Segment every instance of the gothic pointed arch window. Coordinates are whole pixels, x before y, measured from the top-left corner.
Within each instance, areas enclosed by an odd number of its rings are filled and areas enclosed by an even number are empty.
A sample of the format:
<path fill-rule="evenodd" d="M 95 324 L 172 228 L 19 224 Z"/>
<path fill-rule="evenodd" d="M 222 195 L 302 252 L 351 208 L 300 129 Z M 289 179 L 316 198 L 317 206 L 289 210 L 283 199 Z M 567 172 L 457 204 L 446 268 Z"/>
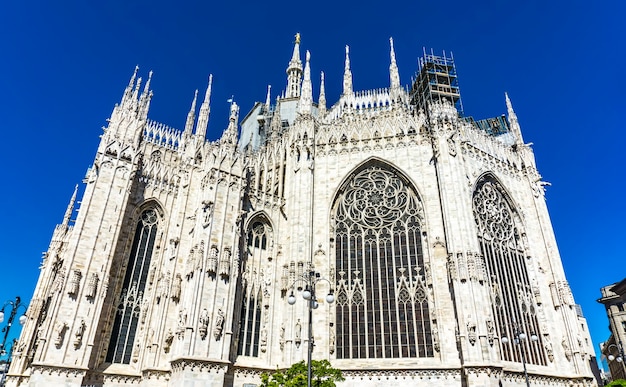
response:
<path fill-rule="evenodd" d="M 495 335 L 501 337 L 514 338 L 516 328 L 530 337 L 533 333 L 538 336 L 538 341 L 526 340 L 520 341 L 519 345 L 500 343 L 503 360 L 518 362 L 522 362 L 522 350 L 526 362 L 539 365 L 546 365 L 546 358 L 542 342 L 544 338 L 540 335 L 537 313 L 537 308 L 532 289 L 523 244 L 523 228 L 517 212 L 500 184 L 493 176 L 485 175 L 479 180 L 473 195 L 473 209 L 478 232 L 478 238 L 485 265 L 490 286 Z"/>
<path fill-rule="evenodd" d="M 378 162 L 370 162 L 358 170 L 344 184 L 333 205 L 333 211 L 336 269 L 336 358 L 345 359 L 355 358 L 364 359 L 434 357 L 433 342 L 428 297 L 429 291 L 426 277 L 422 243 L 423 206 L 411 185 L 390 167 Z"/>
<path fill-rule="evenodd" d="M 265 287 L 267 282 L 272 277 L 265 265 L 270 257 L 270 251 L 272 236 L 272 229 L 268 220 L 264 216 L 258 215 L 249 224 L 246 235 L 246 246 L 242 260 L 242 280 L 239 297 L 241 303 L 237 349 L 237 355 L 259 357 L 259 351 L 266 352 L 266 339 L 268 329 L 266 315 L 268 311 L 263 308 L 264 302 L 264 297 L 269 297 L 269 293 Z"/>
<path fill-rule="evenodd" d="M 159 214 L 155 208 L 148 208 L 141 213 L 137 224 L 120 295 L 116 303 L 115 318 L 106 358 L 107 362 L 114 363 L 129 364 L 139 323 L 140 315 L 144 306 L 143 301 L 151 259 L 156 241 L 159 219 Z"/>

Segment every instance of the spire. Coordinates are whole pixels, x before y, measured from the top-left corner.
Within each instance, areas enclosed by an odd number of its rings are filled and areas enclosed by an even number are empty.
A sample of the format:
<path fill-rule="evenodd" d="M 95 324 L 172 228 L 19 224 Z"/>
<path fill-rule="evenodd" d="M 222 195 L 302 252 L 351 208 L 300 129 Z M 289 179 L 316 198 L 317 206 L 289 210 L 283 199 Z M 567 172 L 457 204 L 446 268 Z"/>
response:
<path fill-rule="evenodd" d="M 270 126 L 270 130 L 269 137 L 277 136 L 281 132 L 282 128 L 282 121 L 280 111 L 280 100 L 278 96 L 276 102 L 276 103 L 272 119 Z"/>
<path fill-rule="evenodd" d="M 271 85 L 268 85 L 267 90 L 267 92 L 265 104 L 265 110 L 268 114 L 270 110 L 271 98 Z"/>
<path fill-rule="evenodd" d="M 78 187 L 78 185 L 76 185 L 73 194 L 66 210 L 62 224 L 63 226 L 68 227 L 74 208 L 74 204 L 76 199 Z"/>
<path fill-rule="evenodd" d="M 507 109 L 507 113 L 510 126 L 511 130 L 515 136 L 517 144 L 524 144 L 519 123 L 516 114 L 513 109 L 512 104 L 509 98 L 508 93 L 505 92 L 505 97 Z"/>
<path fill-rule="evenodd" d="M 398 68 L 397 66 L 395 54 L 393 42 L 393 38 L 389 37 L 390 45 L 390 57 L 391 61 L 389 69 L 390 73 L 390 89 L 400 89 L 400 81 Z"/>
<path fill-rule="evenodd" d="M 352 74 L 350 68 L 349 47 L 347 44 L 345 47 L 345 65 L 343 83 L 343 96 L 351 95 L 353 93 L 352 82 Z"/>
<path fill-rule="evenodd" d="M 131 97 L 133 88 L 135 81 L 139 68 L 138 64 L 134 70 L 134 72 L 125 90 L 121 103 L 123 105 Z"/>
<path fill-rule="evenodd" d="M 298 112 L 302 114 L 310 114 L 312 107 L 312 88 L 310 70 L 310 53 L 307 49 L 306 54 L 306 60 L 304 72 L 304 79 L 302 83 L 302 94 L 298 106 Z"/>
<path fill-rule="evenodd" d="M 143 95 L 144 94 L 145 94 L 149 91 L 151 80 L 153 73 L 152 69 L 149 73 L 148 79 L 144 87 Z"/>
<path fill-rule="evenodd" d="M 208 85 L 205 94 L 204 100 L 201 106 L 199 114 L 198 123 L 196 129 L 196 134 L 199 138 L 204 139 L 206 138 L 206 132 L 208 124 L 210 112 L 210 100 L 212 88 L 212 74 L 210 74 L 208 80 Z"/>
<path fill-rule="evenodd" d="M 288 76 L 288 80 L 286 98 L 296 98 L 300 96 L 300 83 L 302 75 L 302 63 L 300 59 L 300 54 L 299 50 L 300 42 L 300 35 L 298 32 L 295 36 L 295 42 L 292 57 L 289 63 L 288 67 L 286 71 Z"/>
<path fill-rule="evenodd" d="M 138 104 L 139 90 L 141 85 L 142 79 L 140 76 L 137 80 L 137 81 L 133 90 L 130 102 L 130 105 L 132 110 L 136 109 Z"/>
<path fill-rule="evenodd" d="M 238 120 L 239 108 L 232 98 L 229 100 L 231 101 L 229 121 L 229 124 L 222 137 L 221 143 L 226 144 L 235 144 L 237 137 L 237 132 Z"/>
<path fill-rule="evenodd" d="M 324 77 L 324 73 L 322 70 L 321 75 L 320 91 L 318 107 L 320 116 L 323 116 L 326 112 L 326 107 L 325 86 Z"/>
<path fill-rule="evenodd" d="M 147 108 L 149 105 L 150 100 L 152 96 L 152 92 L 150 91 L 150 87 L 151 79 L 154 71 L 150 71 L 150 72 L 142 93 L 139 100 L 139 106 L 140 112 L 143 118 L 146 118 L 147 114 Z"/>
<path fill-rule="evenodd" d="M 198 90 L 196 89 L 189 113 L 188 114 L 185 126 L 185 133 L 190 134 L 192 133 L 194 124 L 195 122 L 195 113 Z"/>

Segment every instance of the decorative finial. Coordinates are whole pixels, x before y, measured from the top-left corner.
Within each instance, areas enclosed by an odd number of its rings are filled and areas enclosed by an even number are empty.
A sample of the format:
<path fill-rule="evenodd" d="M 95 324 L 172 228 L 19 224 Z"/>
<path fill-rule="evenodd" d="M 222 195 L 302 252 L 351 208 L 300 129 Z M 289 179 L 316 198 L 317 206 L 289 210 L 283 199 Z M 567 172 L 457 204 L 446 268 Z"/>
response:
<path fill-rule="evenodd" d="M 212 88 L 212 74 L 210 74 L 208 78 L 208 85 L 205 94 L 204 100 L 201 106 L 199 114 L 198 121 L 196 128 L 196 135 L 203 139 L 206 137 L 206 133 L 210 112 L 210 100 Z"/>
<path fill-rule="evenodd" d="M 299 49 L 300 43 L 300 35 L 298 32 L 295 36 L 295 42 L 292 57 L 289 63 L 288 67 L 286 71 L 288 76 L 287 83 L 287 92 L 286 94 L 287 98 L 295 98 L 300 96 L 300 86 L 302 74 L 302 62 L 300 59 L 300 53 Z"/>
<path fill-rule="evenodd" d="M 521 128 L 518 121 L 517 115 L 513 109 L 512 104 L 508 95 L 505 91 L 505 98 L 507 109 L 507 113 L 510 126 L 510 130 L 512 131 L 516 138 L 516 144 L 524 144 L 521 132 Z"/>
<path fill-rule="evenodd" d="M 76 199 L 78 187 L 78 185 L 75 185 L 75 188 L 65 213 L 62 225 L 66 227 L 69 225 L 74 208 L 74 204 Z"/>
<path fill-rule="evenodd" d="M 326 107 L 325 86 L 325 76 L 323 71 L 321 71 L 321 73 L 320 78 L 321 76 L 320 89 L 319 100 L 318 107 L 320 116 L 323 116 L 326 112 Z"/>
<path fill-rule="evenodd" d="M 391 37 L 389 38 L 390 44 L 390 57 L 391 61 L 389 69 L 390 73 L 390 88 L 392 96 L 392 99 L 396 100 L 400 95 L 400 81 L 398 68 L 397 66 L 395 54 L 393 42 L 393 38 Z"/>
<path fill-rule="evenodd" d="M 266 112 L 269 112 L 270 108 L 271 98 L 271 85 L 268 85 L 267 90 L 266 100 L 265 105 Z"/>
<path fill-rule="evenodd" d="M 185 132 L 189 134 L 191 134 L 193 127 L 195 123 L 195 113 L 198 91 L 196 88 L 190 110 L 187 117 L 185 128 Z"/>
<path fill-rule="evenodd" d="M 307 49 L 305 56 L 306 60 L 304 72 L 304 78 L 302 84 L 302 92 L 299 103 L 298 107 L 298 111 L 302 114 L 310 114 L 312 107 L 312 88 L 310 72 L 310 53 Z"/>
<path fill-rule="evenodd" d="M 229 125 L 228 126 L 222 137 L 222 142 L 229 144 L 235 144 L 237 135 L 238 117 L 239 109 L 238 105 L 234 102 L 234 98 L 231 97 L 229 100 L 231 104 L 230 107 Z"/>
<path fill-rule="evenodd" d="M 207 89 L 205 93 L 205 97 L 203 103 L 210 104 L 210 100 L 212 88 L 212 81 L 213 77 L 212 74 L 209 74 L 208 80 L 208 84 Z"/>
<path fill-rule="evenodd" d="M 353 93 L 352 82 L 352 76 L 350 68 L 349 47 L 347 44 L 345 47 L 345 64 L 343 84 L 343 96 L 351 95 Z"/>
<path fill-rule="evenodd" d="M 136 65 L 133 74 L 130 79 L 129 83 L 126 88 L 121 101 L 121 105 L 124 105 L 129 102 L 129 100 L 131 97 L 137 74 L 139 69 L 139 65 Z"/>

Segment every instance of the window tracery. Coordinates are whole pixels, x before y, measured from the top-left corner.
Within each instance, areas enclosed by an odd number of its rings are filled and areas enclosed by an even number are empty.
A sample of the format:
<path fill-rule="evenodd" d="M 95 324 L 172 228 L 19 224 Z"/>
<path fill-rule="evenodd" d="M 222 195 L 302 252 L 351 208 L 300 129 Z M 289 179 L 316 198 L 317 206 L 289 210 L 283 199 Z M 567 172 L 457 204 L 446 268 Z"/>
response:
<path fill-rule="evenodd" d="M 343 188 L 334 206 L 336 265 L 336 287 L 337 291 L 335 344 L 337 358 L 410 358 L 434 356 L 433 341 L 420 228 L 424 219 L 422 204 L 411 187 L 392 171 L 379 165 L 371 164 L 353 175 Z"/>
<path fill-rule="evenodd" d="M 147 281 L 151 258 L 155 243 L 159 218 L 155 209 L 147 209 L 141 213 L 135 234 L 120 296 L 117 301 L 117 305 L 111 338 L 106 358 L 106 362 L 130 364 L 133 347 L 142 309 L 146 307 L 143 301 L 143 297 Z"/>
<path fill-rule="evenodd" d="M 473 196 L 474 215 L 478 230 L 478 239 L 484 258 L 491 291 L 493 313 L 496 337 L 515 338 L 515 327 L 528 335 L 536 334 L 540 340 L 536 341 L 529 340 L 521 341 L 520 345 L 500 344 L 503 360 L 521 362 L 521 351 L 524 351 L 526 362 L 533 364 L 546 365 L 546 357 L 541 341 L 548 339 L 540 334 L 537 313 L 537 305 L 530 281 L 523 244 L 520 235 L 522 230 L 514 208 L 508 201 L 503 189 L 495 179 L 486 175 L 479 182 Z"/>

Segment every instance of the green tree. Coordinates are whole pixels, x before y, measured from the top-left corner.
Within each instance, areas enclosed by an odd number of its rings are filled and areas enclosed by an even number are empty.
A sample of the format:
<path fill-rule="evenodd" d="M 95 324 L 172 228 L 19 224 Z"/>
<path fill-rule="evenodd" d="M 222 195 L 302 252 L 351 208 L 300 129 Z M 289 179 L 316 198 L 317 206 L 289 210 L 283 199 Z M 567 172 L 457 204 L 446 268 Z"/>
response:
<path fill-rule="evenodd" d="M 307 365 L 303 360 L 301 362 L 293 364 L 290 368 L 283 371 L 277 370 L 271 374 L 267 373 L 262 373 L 261 378 L 262 382 L 260 387 L 307 387 Z M 312 360 L 311 364 L 312 374 L 311 387 L 336 387 L 336 382 L 344 381 L 341 370 L 333 368 L 328 360 L 319 360 L 321 361 Z"/>
<path fill-rule="evenodd" d="M 608 384 L 607 387 L 626 387 L 626 380 L 622 379 L 617 379 L 619 380 L 615 380 Z"/>

